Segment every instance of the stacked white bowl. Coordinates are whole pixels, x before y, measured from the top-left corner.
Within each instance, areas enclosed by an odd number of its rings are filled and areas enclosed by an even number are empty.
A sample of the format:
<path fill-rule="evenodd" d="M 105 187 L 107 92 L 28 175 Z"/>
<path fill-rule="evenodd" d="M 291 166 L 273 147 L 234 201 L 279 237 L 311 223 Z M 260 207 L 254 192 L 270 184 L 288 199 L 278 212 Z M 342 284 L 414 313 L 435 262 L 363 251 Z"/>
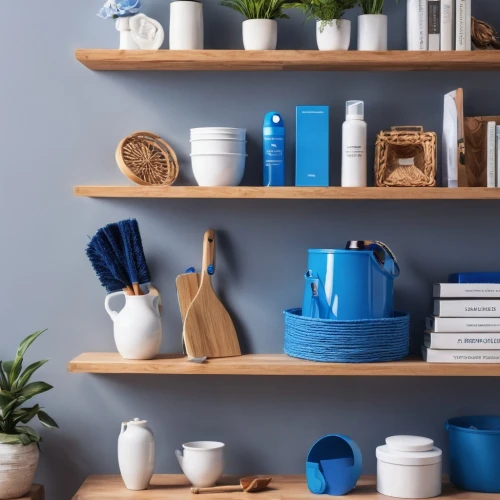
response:
<path fill-rule="evenodd" d="M 243 178 L 246 160 L 246 130 L 237 128 L 215 127 L 206 127 L 191 129 L 191 157 L 193 173 L 199 186 L 236 186 L 240 184 Z"/>

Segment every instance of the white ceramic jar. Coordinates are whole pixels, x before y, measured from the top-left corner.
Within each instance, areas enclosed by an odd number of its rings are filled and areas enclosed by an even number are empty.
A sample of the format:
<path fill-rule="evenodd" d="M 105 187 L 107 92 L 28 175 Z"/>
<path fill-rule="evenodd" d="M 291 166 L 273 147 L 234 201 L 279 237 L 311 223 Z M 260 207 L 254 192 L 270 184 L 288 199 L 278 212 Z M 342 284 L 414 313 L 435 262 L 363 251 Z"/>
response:
<path fill-rule="evenodd" d="M 195 1 L 178 0 L 170 3 L 170 17 L 169 44 L 170 50 L 203 50 L 204 44 L 203 3 Z"/>
<path fill-rule="evenodd" d="M 122 423 L 120 435 L 118 441 L 118 458 L 121 475 L 127 489 L 135 491 L 143 490 L 147 489 L 153 474 L 155 463 L 155 445 L 154 436 L 146 421 L 137 418 L 132 421 Z"/>
<path fill-rule="evenodd" d="M 358 16 L 358 50 L 365 51 L 387 51 L 388 25 L 387 16 L 382 14 L 367 14 Z"/>
<path fill-rule="evenodd" d="M 434 446 L 434 442 L 430 439 L 416 436 L 394 436 L 386 439 L 386 445 L 378 447 L 376 451 L 377 463 L 377 491 L 384 495 L 392 497 L 412 499 L 432 498 L 441 495 L 442 475 L 442 451 Z"/>

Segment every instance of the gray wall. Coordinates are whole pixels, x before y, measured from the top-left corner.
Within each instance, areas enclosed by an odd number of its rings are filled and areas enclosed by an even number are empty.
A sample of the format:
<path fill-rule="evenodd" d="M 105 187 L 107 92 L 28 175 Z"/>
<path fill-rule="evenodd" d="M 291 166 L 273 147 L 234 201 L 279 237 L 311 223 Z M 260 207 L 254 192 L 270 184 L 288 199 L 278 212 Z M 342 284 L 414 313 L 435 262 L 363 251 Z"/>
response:
<path fill-rule="evenodd" d="M 330 432 L 346 433 L 358 441 L 364 454 L 364 473 L 375 472 L 374 449 L 389 435 L 408 432 L 432 437 L 446 449 L 445 419 L 464 413 L 500 413 L 496 379 L 313 378 L 155 377 L 67 375 L 66 363 L 84 351 L 114 351 L 112 325 L 103 308 L 104 294 L 83 253 L 89 235 L 106 222 L 137 216 L 155 281 L 165 300 L 163 351 L 179 352 L 181 328 L 173 279 L 189 266 L 200 266 L 202 233 L 209 226 L 219 229 L 217 284 L 235 318 L 246 352 L 282 352 L 283 336 L 282 310 L 300 304 L 307 248 L 343 246 L 349 238 L 375 238 L 389 243 L 401 261 L 402 275 L 397 284 L 397 306 L 412 313 L 413 349 L 421 342 L 424 318 L 431 306 L 431 284 L 458 270 L 498 269 L 497 202 L 443 202 L 114 200 L 77 199 L 72 196 L 73 184 L 127 184 L 113 160 L 117 141 L 135 130 L 148 129 L 164 136 L 179 154 L 184 182 L 192 182 L 189 164 L 189 127 L 211 125 L 247 127 L 250 141 L 246 184 L 258 184 L 260 176 L 260 127 L 265 112 L 279 110 L 287 122 L 288 181 L 293 179 L 294 110 L 297 104 L 331 105 L 331 175 L 339 183 L 341 126 L 346 99 L 365 99 L 371 145 L 378 130 L 397 124 L 419 124 L 440 132 L 443 93 L 464 86 L 467 114 L 500 114 L 499 75 L 486 73 L 207 73 L 92 73 L 74 61 L 73 50 L 78 47 L 117 47 L 118 35 L 112 24 L 95 17 L 102 0 L 79 2 L 55 0 L 41 9 L 9 3 L 2 7 L 5 21 L 2 32 L 1 116 L 0 120 L 2 244 L 0 248 L 3 275 L 0 359 L 12 356 L 20 339 L 38 328 L 50 328 L 29 355 L 30 359 L 52 358 L 39 374 L 56 388 L 40 399 L 62 428 L 58 432 L 43 431 L 43 450 L 37 480 L 46 485 L 49 500 L 68 500 L 89 473 L 117 473 L 116 444 L 120 422 L 138 416 L 149 420 L 158 442 L 157 472 L 179 472 L 172 450 L 188 440 L 213 439 L 228 443 L 228 473 L 301 473 L 307 451 L 317 437 Z M 241 48 L 240 17 L 211 0 L 205 0 L 206 47 Z M 280 22 L 280 48 L 315 48 L 314 28 L 295 13 L 292 20 Z M 390 48 L 404 48 L 405 7 L 386 0 L 390 23 Z M 496 0 L 475 1 L 474 14 L 500 25 Z M 145 0 L 145 12 L 168 24 L 168 1 Z"/>

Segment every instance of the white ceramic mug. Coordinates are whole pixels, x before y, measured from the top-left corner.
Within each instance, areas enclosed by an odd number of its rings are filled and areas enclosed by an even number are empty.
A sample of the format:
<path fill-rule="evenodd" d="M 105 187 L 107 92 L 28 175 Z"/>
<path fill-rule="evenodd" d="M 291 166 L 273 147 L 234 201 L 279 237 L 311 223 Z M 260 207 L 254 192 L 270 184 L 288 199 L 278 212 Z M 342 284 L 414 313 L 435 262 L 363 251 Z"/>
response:
<path fill-rule="evenodd" d="M 224 443 L 208 441 L 199 441 L 183 444 L 184 456 L 180 450 L 175 451 L 176 456 L 180 466 L 186 476 L 193 486 L 201 488 L 209 487 L 213 487 L 223 474 L 224 466 L 223 450 L 225 446 Z"/>

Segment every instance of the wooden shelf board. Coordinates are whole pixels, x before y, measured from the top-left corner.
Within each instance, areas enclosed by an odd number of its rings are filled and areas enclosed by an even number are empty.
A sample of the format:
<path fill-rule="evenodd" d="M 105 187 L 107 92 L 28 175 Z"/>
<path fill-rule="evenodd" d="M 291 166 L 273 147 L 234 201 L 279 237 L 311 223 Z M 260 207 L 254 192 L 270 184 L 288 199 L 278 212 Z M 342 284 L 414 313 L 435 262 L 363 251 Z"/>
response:
<path fill-rule="evenodd" d="M 44 491 L 44 487 L 41 485 L 34 484 L 31 489 L 29 493 L 22 497 L 17 500 L 44 500 L 45 498 Z"/>
<path fill-rule="evenodd" d="M 132 500 L 158 500 L 162 499 L 177 500 L 193 500 L 193 496 L 190 491 L 190 485 L 184 475 L 154 475 L 149 490 L 133 492 L 126 489 L 120 475 L 105 475 L 101 476 L 89 476 L 75 495 L 72 500 L 113 500 L 124 498 Z M 269 489 L 256 494 L 260 500 L 316 500 L 320 497 L 309 492 L 305 480 L 305 476 L 299 475 L 276 475 L 273 479 Z M 355 489 L 348 496 L 349 500 L 387 500 L 387 497 L 376 492 L 376 479 L 372 476 L 362 476 Z M 444 478 L 443 487 L 443 496 L 450 500 L 500 500 L 500 495 L 477 493 L 459 490 Z M 236 500 L 248 500 L 248 494 L 242 493 L 226 493 L 211 496 L 215 499 Z M 232 476 L 226 476 L 220 484 L 238 484 L 239 478 Z"/>
<path fill-rule="evenodd" d="M 345 200 L 500 200 L 500 189 L 494 188 L 377 188 L 373 187 L 361 188 L 321 187 L 212 187 L 185 186 L 173 187 L 140 186 L 74 186 L 74 195 L 78 197 L 107 198 L 161 198 L 184 199 L 305 199 L 309 200 L 320 199 Z"/>
<path fill-rule="evenodd" d="M 390 51 L 377 52 L 363 51 L 346 51 L 288 50 L 266 51 L 224 50 L 178 51 L 161 50 L 157 51 L 132 51 L 97 49 L 76 49 L 75 58 L 89 69 L 104 71 L 328 71 L 332 70 L 339 71 L 475 71 L 482 70 L 487 71 L 500 70 L 500 53 L 493 51 L 448 52 Z"/>
<path fill-rule="evenodd" d="M 416 357 L 411 357 L 403 361 L 396 362 L 367 364 L 319 363 L 296 359 L 282 354 L 253 354 L 237 357 L 208 360 L 204 365 L 190 362 L 183 355 L 161 355 L 154 359 L 145 361 L 125 360 L 117 353 L 83 353 L 68 363 L 68 371 L 74 373 L 115 374 L 183 375 L 226 375 L 257 376 L 454 376 L 500 376 L 500 364 L 443 364 L 427 363 Z"/>

